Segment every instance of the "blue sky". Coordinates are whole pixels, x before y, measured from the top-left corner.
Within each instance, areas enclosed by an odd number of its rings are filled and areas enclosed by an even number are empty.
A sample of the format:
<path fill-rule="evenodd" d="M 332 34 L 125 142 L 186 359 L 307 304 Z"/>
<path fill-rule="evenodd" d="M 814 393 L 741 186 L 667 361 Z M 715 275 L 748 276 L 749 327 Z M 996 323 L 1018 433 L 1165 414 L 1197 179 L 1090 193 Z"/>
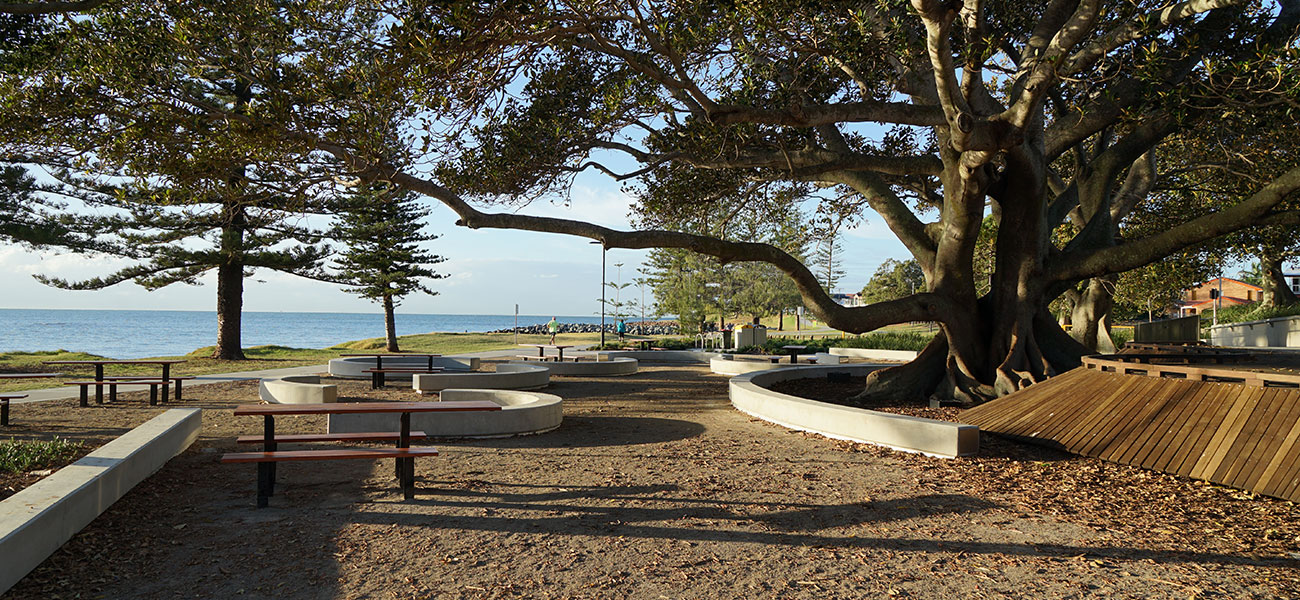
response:
<path fill-rule="evenodd" d="M 443 236 L 426 246 L 448 259 L 434 269 L 451 276 L 432 283 L 436 296 L 409 296 L 397 310 L 409 313 L 512 314 L 517 302 L 522 315 L 599 315 L 601 249 L 587 240 L 563 235 L 504 230 L 472 230 L 455 226 L 455 214 L 430 199 L 427 231 Z M 215 310 L 215 273 L 206 274 L 200 287 L 178 284 L 150 292 L 130 282 L 97 291 L 69 291 L 47 287 L 30 277 L 35 273 L 75 280 L 106 274 L 130 263 L 121 259 L 30 251 L 14 245 L 0 247 L 0 276 L 5 282 L 6 293 L 0 300 L 0 308 L 123 309 L 160 310 Z M 244 307 L 248 311 L 374 312 L 379 306 L 341 291 L 340 287 L 260 269 L 255 277 L 246 281 Z M 522 209 L 520 213 L 580 219 L 622 229 L 629 228 L 627 216 L 631 200 L 603 176 L 582 176 L 573 191 L 569 207 L 540 200 Z M 874 214 L 844 237 L 844 268 L 847 274 L 838 291 L 859 291 L 878 265 L 888 258 L 905 258 L 907 252 Z M 616 263 L 623 262 L 623 281 L 632 281 L 648 251 L 611 249 L 608 253 L 607 282 L 617 279 Z"/>

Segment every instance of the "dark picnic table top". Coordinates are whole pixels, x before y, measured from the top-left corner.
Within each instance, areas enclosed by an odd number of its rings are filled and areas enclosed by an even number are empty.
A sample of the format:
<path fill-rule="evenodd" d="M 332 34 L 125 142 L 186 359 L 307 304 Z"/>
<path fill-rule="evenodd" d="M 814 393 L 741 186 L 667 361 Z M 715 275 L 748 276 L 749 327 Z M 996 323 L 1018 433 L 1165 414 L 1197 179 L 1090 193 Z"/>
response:
<path fill-rule="evenodd" d="M 42 364 L 51 365 L 99 365 L 120 364 L 124 365 L 129 364 L 176 364 L 189 362 L 185 359 L 106 359 L 104 360 L 72 360 L 50 361 L 43 361 Z"/>
<path fill-rule="evenodd" d="M 348 353 L 344 354 L 340 354 L 339 357 L 407 357 L 434 358 L 443 356 L 440 354 L 408 353 Z"/>
<path fill-rule="evenodd" d="M 479 411 L 488 411 L 501 410 L 502 406 L 487 400 L 464 400 L 443 402 L 361 402 L 318 404 L 270 404 L 242 405 L 236 408 L 233 414 L 237 416 L 270 416 L 293 415 L 342 414 L 436 412 Z"/>

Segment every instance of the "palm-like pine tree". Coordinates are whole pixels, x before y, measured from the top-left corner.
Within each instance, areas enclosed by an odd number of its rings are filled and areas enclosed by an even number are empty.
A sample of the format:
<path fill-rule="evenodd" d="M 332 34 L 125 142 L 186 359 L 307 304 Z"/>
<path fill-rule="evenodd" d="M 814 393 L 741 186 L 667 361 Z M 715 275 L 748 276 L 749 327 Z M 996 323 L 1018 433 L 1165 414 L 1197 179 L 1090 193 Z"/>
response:
<path fill-rule="evenodd" d="M 385 183 L 370 183 L 358 187 L 339 214 L 332 236 L 345 245 L 334 265 L 349 292 L 380 303 L 384 308 L 387 352 L 399 352 L 395 327 L 394 310 L 404 296 L 417 292 L 433 295 L 439 293 L 428 288 L 422 280 L 446 278 L 427 267 L 442 262 L 446 259 L 420 247 L 420 243 L 433 240 L 439 236 L 421 233 L 423 213 L 417 205 L 413 194 Z"/>

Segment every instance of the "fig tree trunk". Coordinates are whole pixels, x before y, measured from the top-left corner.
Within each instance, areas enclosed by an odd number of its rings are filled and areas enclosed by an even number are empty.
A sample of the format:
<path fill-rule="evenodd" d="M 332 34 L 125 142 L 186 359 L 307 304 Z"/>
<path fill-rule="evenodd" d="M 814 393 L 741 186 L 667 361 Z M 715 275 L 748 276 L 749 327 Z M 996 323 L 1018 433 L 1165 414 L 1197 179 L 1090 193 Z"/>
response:
<path fill-rule="evenodd" d="M 1293 305 L 1300 301 L 1292 290 L 1284 275 L 1283 264 L 1285 259 L 1279 256 L 1269 255 L 1261 255 L 1260 257 L 1263 274 L 1262 280 L 1263 294 L 1262 304 L 1266 307 L 1277 307 Z"/>

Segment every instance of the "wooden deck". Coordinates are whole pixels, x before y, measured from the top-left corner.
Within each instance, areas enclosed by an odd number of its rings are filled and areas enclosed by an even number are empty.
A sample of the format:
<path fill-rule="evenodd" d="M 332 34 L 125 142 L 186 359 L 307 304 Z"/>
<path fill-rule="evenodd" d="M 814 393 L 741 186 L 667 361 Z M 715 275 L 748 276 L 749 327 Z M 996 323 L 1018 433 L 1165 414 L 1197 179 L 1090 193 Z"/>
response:
<path fill-rule="evenodd" d="M 978 426 L 984 431 L 1059 448 L 1069 452 L 1203 480 L 1294 501 L 1300 501 L 1300 389 L 1130 375 L 1080 367 L 1032 387 L 962 412 L 960 421 Z"/>

